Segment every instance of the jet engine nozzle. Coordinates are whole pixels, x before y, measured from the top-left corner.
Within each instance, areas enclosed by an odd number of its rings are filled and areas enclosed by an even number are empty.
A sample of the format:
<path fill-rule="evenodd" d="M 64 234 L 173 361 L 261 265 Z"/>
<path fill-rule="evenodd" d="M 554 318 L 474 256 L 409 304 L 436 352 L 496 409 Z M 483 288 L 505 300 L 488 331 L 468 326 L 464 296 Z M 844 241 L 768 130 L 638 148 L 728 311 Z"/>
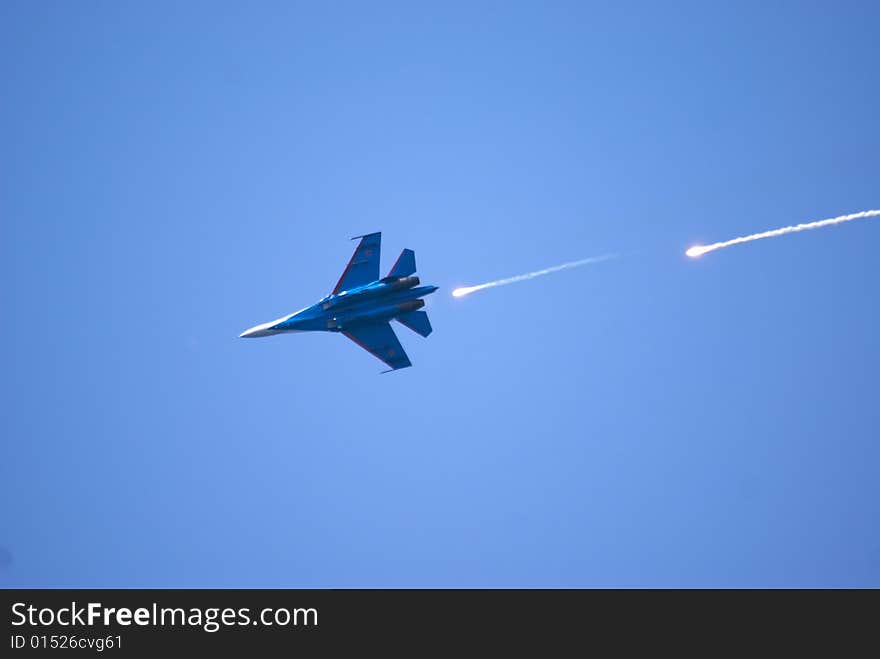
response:
<path fill-rule="evenodd" d="M 400 312 L 409 312 L 417 310 L 425 306 L 425 301 L 421 299 L 417 299 L 413 300 L 407 301 L 397 305 Z"/>
<path fill-rule="evenodd" d="M 420 280 L 418 276 L 412 276 L 408 277 L 404 277 L 392 283 L 390 287 L 394 291 L 409 289 L 419 285 L 420 284 Z"/>

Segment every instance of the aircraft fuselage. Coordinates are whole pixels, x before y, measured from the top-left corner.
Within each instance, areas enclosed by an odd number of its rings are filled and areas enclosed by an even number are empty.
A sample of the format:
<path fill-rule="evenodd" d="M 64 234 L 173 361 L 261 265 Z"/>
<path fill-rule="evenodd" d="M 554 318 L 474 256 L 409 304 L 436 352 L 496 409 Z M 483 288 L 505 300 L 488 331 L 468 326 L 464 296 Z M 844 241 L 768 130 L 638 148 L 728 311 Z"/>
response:
<path fill-rule="evenodd" d="M 289 332 L 322 331 L 338 332 L 364 324 L 389 321 L 399 316 L 422 308 L 426 304 L 422 298 L 436 291 L 437 286 L 419 286 L 419 278 L 415 276 L 393 278 L 389 277 L 349 290 L 326 296 L 313 305 L 287 316 L 251 328 L 240 334 L 241 338 L 256 338 Z"/>

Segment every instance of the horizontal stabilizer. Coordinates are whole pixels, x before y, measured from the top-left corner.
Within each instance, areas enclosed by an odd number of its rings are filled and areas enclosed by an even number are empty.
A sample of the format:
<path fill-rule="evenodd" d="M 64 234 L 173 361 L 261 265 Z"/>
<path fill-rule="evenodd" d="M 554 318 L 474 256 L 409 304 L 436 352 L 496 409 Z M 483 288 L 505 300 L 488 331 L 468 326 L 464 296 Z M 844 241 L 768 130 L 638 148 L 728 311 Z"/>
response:
<path fill-rule="evenodd" d="M 388 274 L 388 277 L 404 277 L 409 276 L 416 272 L 416 268 L 414 251 L 409 249 L 404 249 L 401 253 L 394 265 Z"/>
<path fill-rule="evenodd" d="M 427 313 L 423 311 L 414 311 L 398 315 L 396 318 L 399 322 L 420 335 L 426 337 L 432 332 L 432 328 Z"/>

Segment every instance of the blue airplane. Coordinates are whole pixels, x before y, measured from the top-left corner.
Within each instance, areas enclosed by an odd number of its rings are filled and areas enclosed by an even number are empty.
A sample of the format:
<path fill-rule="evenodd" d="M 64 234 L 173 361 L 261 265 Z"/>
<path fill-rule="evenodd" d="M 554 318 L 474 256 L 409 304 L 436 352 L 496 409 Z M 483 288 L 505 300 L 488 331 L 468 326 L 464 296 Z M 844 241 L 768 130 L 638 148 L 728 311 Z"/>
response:
<path fill-rule="evenodd" d="M 312 331 L 340 332 L 391 367 L 387 372 L 408 367 L 412 365 L 390 324 L 392 318 L 425 338 L 431 333 L 432 329 L 426 312 L 420 310 L 425 304 L 423 297 L 437 291 L 437 286 L 420 286 L 419 278 L 412 275 L 416 272 L 415 255 L 411 249 L 404 249 L 386 277 L 379 278 L 381 231 L 351 239 L 362 239 L 332 292 L 313 305 L 287 316 L 251 328 L 240 334 L 241 338 L 253 338 L 285 333 Z"/>

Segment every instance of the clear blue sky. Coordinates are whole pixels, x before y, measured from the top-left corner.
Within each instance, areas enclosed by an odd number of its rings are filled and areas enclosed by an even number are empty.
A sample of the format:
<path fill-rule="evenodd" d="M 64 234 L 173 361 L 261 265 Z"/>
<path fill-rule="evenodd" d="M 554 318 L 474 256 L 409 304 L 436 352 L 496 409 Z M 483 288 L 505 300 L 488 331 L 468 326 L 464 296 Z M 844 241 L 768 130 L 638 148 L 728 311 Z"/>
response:
<path fill-rule="evenodd" d="M 10 2 L 0 3 L 0 276 L 2 280 L 2 451 L 0 459 L 0 583 L 20 586 L 880 586 L 879 219 L 726 249 L 693 262 L 682 253 L 690 245 L 871 208 L 880 205 L 879 8 L 872 2 L 704 3 L 428 3 Z M 385 268 L 404 246 L 415 249 L 422 281 L 442 287 L 427 305 L 435 331 L 427 340 L 398 329 L 415 368 L 383 376 L 381 363 L 340 336 L 323 334 L 238 340 L 241 330 L 308 305 L 330 291 L 353 249 L 349 236 L 382 230 Z M 453 300 L 453 288 L 608 252 L 626 254 L 618 260 Z"/>

